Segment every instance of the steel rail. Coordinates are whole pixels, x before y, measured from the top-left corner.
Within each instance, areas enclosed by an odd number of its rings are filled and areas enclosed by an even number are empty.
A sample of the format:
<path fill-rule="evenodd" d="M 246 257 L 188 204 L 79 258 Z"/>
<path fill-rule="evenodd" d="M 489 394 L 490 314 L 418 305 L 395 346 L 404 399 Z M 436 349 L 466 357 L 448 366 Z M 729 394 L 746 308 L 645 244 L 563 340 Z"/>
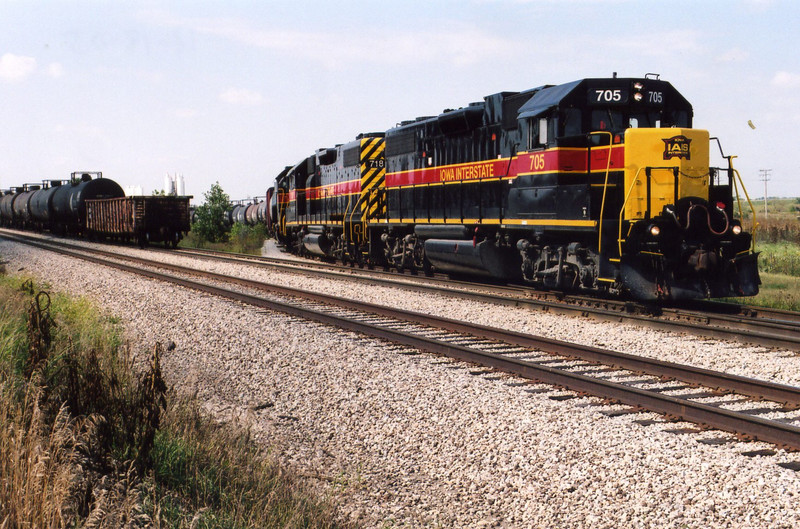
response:
<path fill-rule="evenodd" d="M 114 262 L 63 248 L 45 248 L 63 254 L 149 278 L 174 284 L 252 306 L 274 311 L 386 340 L 432 353 L 444 355 L 458 360 L 477 364 L 543 383 L 559 386 L 581 393 L 589 394 L 685 420 L 738 435 L 771 443 L 793 450 L 800 450 L 800 427 L 777 421 L 772 421 L 680 398 L 647 391 L 626 385 L 590 377 L 531 362 L 420 336 L 352 319 L 260 297 L 192 280 L 141 268 L 141 265 L 151 265 L 146 259 L 137 266 Z M 39 248 L 48 244 L 33 243 Z"/>
<path fill-rule="evenodd" d="M 446 288 L 439 285 L 400 282 L 396 280 L 377 277 L 363 278 L 357 275 L 304 268 L 281 263 L 268 266 L 293 273 L 311 274 L 334 279 L 353 279 L 367 283 L 422 292 L 431 292 L 446 296 L 505 306 L 517 307 L 557 314 L 587 317 L 600 321 L 626 322 L 649 328 L 756 345 L 800 351 L 800 328 L 791 328 L 769 322 L 762 324 L 749 318 L 738 320 L 727 318 L 716 318 L 708 314 L 677 317 L 673 319 L 664 319 L 624 312 L 625 303 L 608 300 L 598 300 L 590 306 L 547 301 L 512 295 L 499 295 L 475 290 L 475 284 L 467 283 L 469 290 Z M 48 243 L 65 247 L 79 247 L 58 241 L 48 241 Z M 9 238 L 27 236 L 10 234 L 0 229 L 0 235 Z M 714 325 L 724 321 L 726 326 Z M 122 256 L 107 251 L 108 255 Z M 613 307 L 607 310 L 603 305 Z M 80 247 L 84 252 L 87 247 Z M 506 289 L 510 287 L 496 287 Z"/>
<path fill-rule="evenodd" d="M 413 273 L 408 274 L 371 269 L 359 268 L 310 259 L 296 260 L 292 268 L 302 267 L 312 267 L 317 270 L 351 272 L 377 277 L 403 278 L 407 280 L 427 284 L 446 284 L 460 288 L 485 289 L 539 299 L 567 303 L 574 305 L 612 310 L 650 314 L 674 314 L 678 317 L 684 317 L 688 314 L 695 314 L 699 317 L 707 316 L 734 317 L 738 316 L 740 320 L 769 320 L 781 324 L 800 327 L 800 312 L 773 308 L 727 302 L 719 300 L 690 300 L 675 302 L 668 305 L 655 305 L 647 303 L 638 303 L 616 299 L 577 295 L 559 291 L 537 290 L 529 284 L 498 284 L 490 282 L 474 282 L 448 278 L 430 277 Z M 182 248 L 177 250 L 167 250 L 157 249 L 157 251 L 184 253 L 195 257 L 219 260 L 239 260 L 274 265 L 292 262 L 279 258 L 196 248 Z"/>
<path fill-rule="evenodd" d="M 532 292 L 518 287 L 494 285 L 477 285 L 469 282 L 446 280 L 447 285 L 455 288 L 442 288 L 442 281 L 413 275 L 413 281 L 422 284 L 400 283 L 395 279 L 398 275 L 383 272 L 358 270 L 358 274 L 368 274 L 367 278 L 346 273 L 351 268 L 335 266 L 339 272 L 318 268 L 309 271 L 302 262 L 294 266 L 282 262 L 269 262 L 269 267 L 276 267 L 284 271 L 309 273 L 323 277 L 341 279 L 343 275 L 367 283 L 427 292 L 508 306 L 517 306 L 559 314 L 583 316 L 605 321 L 627 321 L 648 327 L 728 340 L 733 339 L 741 342 L 800 351 L 800 326 L 789 319 L 781 320 L 757 318 L 753 309 L 740 317 L 712 312 L 700 313 L 674 307 L 658 307 L 614 300 L 568 296 L 560 294 Z M 201 251 L 202 256 L 217 260 L 231 260 L 218 252 L 209 255 Z M 564 301 L 548 301 L 553 298 Z M 186 255 L 197 254 L 191 251 Z M 311 262 L 319 267 L 319 263 Z"/>

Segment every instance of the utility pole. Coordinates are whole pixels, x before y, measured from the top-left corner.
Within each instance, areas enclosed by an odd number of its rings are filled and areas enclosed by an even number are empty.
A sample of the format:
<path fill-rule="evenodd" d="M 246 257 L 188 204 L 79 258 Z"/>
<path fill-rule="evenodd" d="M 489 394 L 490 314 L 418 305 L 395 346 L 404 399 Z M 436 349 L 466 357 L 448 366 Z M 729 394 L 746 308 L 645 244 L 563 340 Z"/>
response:
<path fill-rule="evenodd" d="M 770 179 L 770 176 L 772 169 L 760 169 L 760 178 L 764 183 L 764 200 L 765 220 L 768 216 L 767 205 L 767 183 Z"/>

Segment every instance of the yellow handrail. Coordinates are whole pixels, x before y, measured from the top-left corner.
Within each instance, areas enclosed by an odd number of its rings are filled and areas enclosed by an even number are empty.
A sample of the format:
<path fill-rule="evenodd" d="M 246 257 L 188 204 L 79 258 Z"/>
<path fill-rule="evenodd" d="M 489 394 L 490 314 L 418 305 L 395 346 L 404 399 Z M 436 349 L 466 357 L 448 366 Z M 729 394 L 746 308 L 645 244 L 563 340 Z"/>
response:
<path fill-rule="evenodd" d="M 628 201 L 636 183 L 638 181 L 639 175 L 643 168 L 640 167 L 637 171 L 632 181 L 630 188 L 627 193 L 625 197 L 624 201 L 620 210 L 619 221 L 618 241 L 619 253 L 620 257 L 622 254 L 622 234 L 621 236 L 622 228 L 622 224 L 625 208 Z"/>
<path fill-rule="evenodd" d="M 598 131 L 589 133 L 589 136 L 594 135 L 600 135 L 607 134 L 609 138 L 607 165 L 605 172 L 605 176 L 603 188 L 603 193 L 601 203 L 601 207 L 598 228 L 598 255 L 602 254 L 601 253 L 602 229 L 604 210 L 606 199 L 606 195 L 608 184 L 608 179 L 610 170 L 611 154 L 613 143 L 613 137 L 610 131 Z M 589 179 L 591 182 L 591 158 L 588 165 L 589 175 Z"/>
<path fill-rule="evenodd" d="M 732 179 L 732 180 L 736 194 L 737 203 L 740 219 L 742 216 L 742 210 L 738 187 L 735 180 L 738 180 L 753 215 L 753 226 L 751 234 L 751 246 L 750 251 L 754 251 L 755 249 L 756 232 L 759 225 L 756 216 L 756 211 L 748 194 L 738 170 L 733 168 L 731 162 L 731 168 L 736 178 Z"/>
<path fill-rule="evenodd" d="M 363 198 L 363 195 L 360 195 L 353 207 L 352 211 L 350 213 L 349 223 L 348 223 L 350 230 L 350 241 L 357 242 L 361 241 L 355 241 L 353 235 L 353 217 L 357 210 L 358 206 L 361 202 Z M 361 225 L 365 224 L 364 219 L 361 219 Z M 344 214 L 347 215 L 347 213 Z"/>

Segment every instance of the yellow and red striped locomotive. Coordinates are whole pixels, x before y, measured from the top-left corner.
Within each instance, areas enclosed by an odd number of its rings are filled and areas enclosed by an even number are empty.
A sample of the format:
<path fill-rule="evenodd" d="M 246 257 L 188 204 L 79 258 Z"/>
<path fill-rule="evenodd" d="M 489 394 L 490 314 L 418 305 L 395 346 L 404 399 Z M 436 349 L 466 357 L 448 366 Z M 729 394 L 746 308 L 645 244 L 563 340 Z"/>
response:
<path fill-rule="evenodd" d="M 386 132 L 360 135 L 355 141 L 318 152 L 277 175 L 269 221 L 278 239 L 295 252 L 370 266 L 488 276 L 511 280 L 524 280 L 547 288 L 618 293 L 645 300 L 756 295 L 760 283 L 752 236 L 741 226 L 743 184 L 728 155 L 725 168 L 711 168 L 709 132 L 692 128 L 693 107 L 668 83 L 648 74 L 645 78 L 584 79 L 556 86 L 548 85 L 522 92 L 501 92 L 461 108 L 401 123 Z"/>

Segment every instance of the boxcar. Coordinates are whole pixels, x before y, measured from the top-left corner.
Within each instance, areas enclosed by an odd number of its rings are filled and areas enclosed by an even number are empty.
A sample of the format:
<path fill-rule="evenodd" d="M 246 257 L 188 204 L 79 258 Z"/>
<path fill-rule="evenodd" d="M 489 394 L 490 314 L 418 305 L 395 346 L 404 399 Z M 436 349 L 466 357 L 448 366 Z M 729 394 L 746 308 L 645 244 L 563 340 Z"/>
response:
<path fill-rule="evenodd" d="M 135 240 L 142 247 L 151 242 L 163 242 L 174 247 L 190 229 L 189 196 L 134 196 L 100 200 L 87 200 L 86 227 L 89 236 L 101 239 L 108 238 L 124 240 Z"/>

